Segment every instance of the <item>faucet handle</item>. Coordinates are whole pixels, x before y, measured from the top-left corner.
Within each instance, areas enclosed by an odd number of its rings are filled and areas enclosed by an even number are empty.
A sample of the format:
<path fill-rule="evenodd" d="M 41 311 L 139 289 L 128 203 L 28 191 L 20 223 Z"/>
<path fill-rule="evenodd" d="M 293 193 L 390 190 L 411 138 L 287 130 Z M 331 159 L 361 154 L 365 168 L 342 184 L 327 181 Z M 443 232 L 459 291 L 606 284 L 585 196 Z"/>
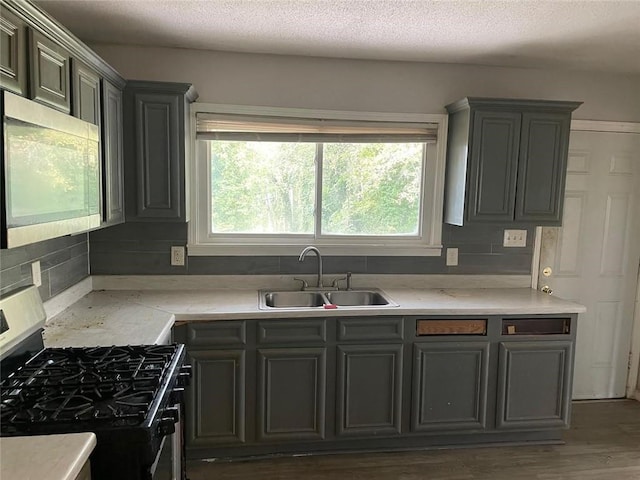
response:
<path fill-rule="evenodd" d="M 346 290 L 351 290 L 351 279 L 352 273 L 347 271 L 346 276 L 342 277 L 335 278 L 332 282 L 332 288 L 338 288 L 339 290 L 339 286 L 338 283 L 341 281 L 346 281 Z"/>
<path fill-rule="evenodd" d="M 309 286 L 307 282 L 303 279 L 294 277 L 294 280 L 302 282 L 301 286 L 301 290 L 304 291 Z"/>

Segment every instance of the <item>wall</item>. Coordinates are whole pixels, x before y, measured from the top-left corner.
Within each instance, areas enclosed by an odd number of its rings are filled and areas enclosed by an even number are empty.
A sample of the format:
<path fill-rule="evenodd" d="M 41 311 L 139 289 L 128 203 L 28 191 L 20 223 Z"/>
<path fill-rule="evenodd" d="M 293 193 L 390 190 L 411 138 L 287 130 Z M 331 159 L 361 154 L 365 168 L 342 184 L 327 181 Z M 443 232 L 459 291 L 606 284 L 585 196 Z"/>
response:
<path fill-rule="evenodd" d="M 465 96 L 483 96 L 583 101 L 583 105 L 575 112 L 574 118 L 584 119 L 640 122 L 640 76 L 588 72 L 403 62 L 373 61 L 216 52 L 196 50 L 105 45 L 92 45 L 96 52 L 128 79 L 172 81 L 193 83 L 200 95 L 199 102 L 365 111 L 428 113 L 445 113 L 444 106 Z"/>
<path fill-rule="evenodd" d="M 42 285 L 38 288 L 43 301 L 44 301 L 70 287 L 89 275 L 88 245 L 88 234 L 62 237 L 33 244 L 6 250 L 0 250 L 0 296 L 18 287 L 33 283 L 32 278 L 31 263 L 39 259 L 41 265 Z"/>
<path fill-rule="evenodd" d="M 106 45 L 92 45 L 93 49 L 128 79 L 192 82 L 200 95 L 198 102 L 319 109 L 420 113 L 445 113 L 444 106 L 464 96 L 490 96 L 584 101 L 573 118 L 627 121 L 640 121 L 640 77 L 579 72 L 567 72 L 532 69 L 335 59 L 216 52 L 195 50 Z M 189 257 L 186 267 L 171 267 L 169 263 L 169 246 L 186 244 L 186 225 L 126 224 L 91 233 L 91 273 L 96 274 L 290 274 L 312 272 L 314 262 L 298 263 L 296 257 Z M 501 245 L 504 226 L 482 227 L 456 227 L 445 225 L 443 229 L 443 244 L 447 247 L 459 247 L 459 267 L 446 267 L 443 257 L 329 257 L 325 263 L 327 273 L 460 273 L 529 274 L 531 267 L 533 231 L 529 231 L 527 248 L 504 249 Z"/>

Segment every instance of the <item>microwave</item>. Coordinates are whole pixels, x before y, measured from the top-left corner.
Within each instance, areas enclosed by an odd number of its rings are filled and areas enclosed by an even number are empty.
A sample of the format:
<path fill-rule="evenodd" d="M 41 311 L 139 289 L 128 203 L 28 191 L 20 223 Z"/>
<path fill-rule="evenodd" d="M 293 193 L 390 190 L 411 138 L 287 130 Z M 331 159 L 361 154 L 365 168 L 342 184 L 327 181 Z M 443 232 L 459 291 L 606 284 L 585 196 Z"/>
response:
<path fill-rule="evenodd" d="M 11 248 L 66 235 L 84 232 L 99 226 L 101 222 L 101 192 L 100 139 L 99 130 L 97 126 L 2 90 L 1 94 L 2 120 L 2 149 L 0 161 L 0 184 L 2 188 L 1 231 L 0 248 Z"/>

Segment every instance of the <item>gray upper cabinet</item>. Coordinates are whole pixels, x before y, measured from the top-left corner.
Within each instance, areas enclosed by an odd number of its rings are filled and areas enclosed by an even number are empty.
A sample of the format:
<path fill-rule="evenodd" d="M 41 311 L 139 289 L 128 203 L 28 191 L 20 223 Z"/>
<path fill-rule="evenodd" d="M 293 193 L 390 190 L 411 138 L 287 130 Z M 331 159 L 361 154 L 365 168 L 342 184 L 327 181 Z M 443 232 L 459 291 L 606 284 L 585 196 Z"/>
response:
<path fill-rule="evenodd" d="M 34 29 L 29 29 L 29 57 L 30 85 L 29 94 L 30 98 L 67 113 L 71 113 L 70 64 L 70 56 L 69 52 Z"/>
<path fill-rule="evenodd" d="M 133 160 L 127 163 L 125 174 L 125 200 L 127 221 L 172 221 L 183 222 L 188 220 L 185 192 L 185 165 L 189 123 L 188 105 L 197 98 L 197 94 L 190 84 L 133 81 L 127 83 L 125 90 L 125 157 Z"/>
<path fill-rule="evenodd" d="M 466 98 L 446 107 L 450 114 L 447 161 L 445 205 L 445 222 L 457 225 L 468 223 L 495 222 L 506 223 L 513 222 L 540 225 L 561 225 L 571 113 L 581 103 L 550 101 Z"/>
<path fill-rule="evenodd" d="M 100 126 L 101 122 L 100 78 L 99 74 L 78 59 L 72 59 L 72 114 L 76 117 L 93 124 Z"/>
<path fill-rule="evenodd" d="M 103 146 L 103 189 L 104 193 L 103 212 L 103 225 L 112 225 L 124 222 L 125 215 L 124 210 L 123 143 L 123 96 L 122 91 L 107 80 L 102 81 L 102 106 L 103 114 L 102 118 Z"/>
<path fill-rule="evenodd" d="M 0 86 L 19 95 L 26 96 L 28 83 L 27 70 L 26 24 L 20 19 L 5 8 L 0 8 Z"/>

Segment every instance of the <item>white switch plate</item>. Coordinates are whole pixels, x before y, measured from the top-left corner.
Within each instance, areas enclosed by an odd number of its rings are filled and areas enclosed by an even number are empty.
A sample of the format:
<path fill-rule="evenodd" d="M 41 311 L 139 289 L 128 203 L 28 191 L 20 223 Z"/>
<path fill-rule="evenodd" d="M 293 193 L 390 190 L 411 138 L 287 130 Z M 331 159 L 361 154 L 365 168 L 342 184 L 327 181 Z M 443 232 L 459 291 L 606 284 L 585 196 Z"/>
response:
<path fill-rule="evenodd" d="M 42 284 L 41 270 L 40 261 L 36 261 L 31 264 L 32 275 L 32 279 L 35 286 L 41 286 Z"/>
<path fill-rule="evenodd" d="M 503 247 L 525 247 L 526 245 L 527 230 L 510 230 L 506 229 L 508 230 L 504 230 L 504 234 Z"/>
<path fill-rule="evenodd" d="M 185 247 L 181 246 L 171 246 L 171 266 L 185 266 Z"/>
<path fill-rule="evenodd" d="M 449 266 L 457 266 L 458 264 L 458 248 L 447 248 L 446 251 L 446 265 Z"/>

